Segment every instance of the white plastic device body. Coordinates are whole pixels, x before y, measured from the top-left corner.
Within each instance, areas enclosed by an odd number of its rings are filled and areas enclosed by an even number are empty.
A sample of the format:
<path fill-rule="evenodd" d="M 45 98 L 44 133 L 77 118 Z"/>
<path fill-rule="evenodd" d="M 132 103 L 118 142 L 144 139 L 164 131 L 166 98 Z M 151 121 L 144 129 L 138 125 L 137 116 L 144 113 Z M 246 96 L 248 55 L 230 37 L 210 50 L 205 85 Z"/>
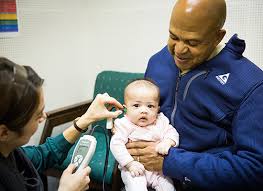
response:
<path fill-rule="evenodd" d="M 113 127 L 113 119 L 112 118 L 108 118 L 106 124 L 106 129 L 112 129 Z"/>
<path fill-rule="evenodd" d="M 96 137 L 94 137 L 90 135 L 84 135 L 84 136 L 80 138 L 75 148 L 74 149 L 73 154 L 71 159 L 71 163 L 74 163 L 76 166 L 76 171 L 85 167 L 88 165 L 95 151 L 97 142 L 95 138 Z"/>

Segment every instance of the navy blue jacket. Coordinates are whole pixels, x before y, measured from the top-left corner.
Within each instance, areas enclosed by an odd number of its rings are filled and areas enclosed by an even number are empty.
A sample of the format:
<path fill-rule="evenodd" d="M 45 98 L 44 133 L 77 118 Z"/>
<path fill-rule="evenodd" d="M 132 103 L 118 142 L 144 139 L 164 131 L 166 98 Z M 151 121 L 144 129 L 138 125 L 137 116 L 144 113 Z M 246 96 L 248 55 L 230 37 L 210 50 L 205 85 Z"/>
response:
<path fill-rule="evenodd" d="M 164 174 L 188 184 L 207 190 L 241 190 L 247 188 L 256 190 L 259 186 L 263 190 L 263 78 L 263 72 L 254 64 L 242 55 L 245 49 L 245 42 L 234 35 L 218 55 L 195 68 L 184 75 L 180 75 L 179 70 L 176 65 L 173 58 L 166 47 L 150 58 L 145 76 L 151 78 L 157 83 L 160 88 L 161 98 L 160 106 L 163 113 L 170 119 L 171 123 L 177 130 L 180 136 L 180 144 L 179 148 L 171 148 L 168 155 L 164 158 L 163 171 Z"/>

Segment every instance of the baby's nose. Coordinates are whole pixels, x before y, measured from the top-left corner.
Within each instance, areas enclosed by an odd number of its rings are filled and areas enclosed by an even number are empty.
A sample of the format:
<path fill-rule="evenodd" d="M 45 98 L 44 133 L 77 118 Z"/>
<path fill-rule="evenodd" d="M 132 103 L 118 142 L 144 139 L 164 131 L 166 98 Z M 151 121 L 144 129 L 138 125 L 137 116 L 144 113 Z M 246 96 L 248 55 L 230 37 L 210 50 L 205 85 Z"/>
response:
<path fill-rule="evenodd" d="M 141 109 L 142 114 L 143 113 L 147 113 L 148 111 L 148 107 L 142 106 Z"/>

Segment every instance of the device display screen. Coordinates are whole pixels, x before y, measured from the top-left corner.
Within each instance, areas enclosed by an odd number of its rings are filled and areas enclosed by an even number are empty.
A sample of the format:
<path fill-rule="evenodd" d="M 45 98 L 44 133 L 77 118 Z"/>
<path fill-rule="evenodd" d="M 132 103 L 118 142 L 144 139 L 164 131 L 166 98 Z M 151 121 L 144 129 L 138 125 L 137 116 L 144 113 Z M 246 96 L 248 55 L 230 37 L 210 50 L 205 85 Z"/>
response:
<path fill-rule="evenodd" d="M 78 150 L 77 151 L 76 155 L 80 155 L 85 156 L 86 155 L 88 150 L 87 147 L 88 146 L 79 146 Z"/>
<path fill-rule="evenodd" d="M 77 150 L 76 155 L 80 155 L 85 156 L 86 155 L 88 151 L 88 146 L 89 148 L 90 144 L 89 142 L 86 142 L 85 146 L 84 144 L 79 145 L 78 149 Z"/>

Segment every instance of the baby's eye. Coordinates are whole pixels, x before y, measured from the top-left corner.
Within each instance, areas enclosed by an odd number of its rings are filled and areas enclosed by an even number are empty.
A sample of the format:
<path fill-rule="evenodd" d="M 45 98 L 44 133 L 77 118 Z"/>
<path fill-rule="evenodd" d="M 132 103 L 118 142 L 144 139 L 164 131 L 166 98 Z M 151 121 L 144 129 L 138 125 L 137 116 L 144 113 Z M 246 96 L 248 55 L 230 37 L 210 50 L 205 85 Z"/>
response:
<path fill-rule="evenodd" d="M 149 108 L 154 108 L 156 106 L 152 105 L 148 105 Z"/>
<path fill-rule="evenodd" d="M 139 107 L 139 104 L 134 104 L 133 107 L 137 107 L 135 108 Z"/>

